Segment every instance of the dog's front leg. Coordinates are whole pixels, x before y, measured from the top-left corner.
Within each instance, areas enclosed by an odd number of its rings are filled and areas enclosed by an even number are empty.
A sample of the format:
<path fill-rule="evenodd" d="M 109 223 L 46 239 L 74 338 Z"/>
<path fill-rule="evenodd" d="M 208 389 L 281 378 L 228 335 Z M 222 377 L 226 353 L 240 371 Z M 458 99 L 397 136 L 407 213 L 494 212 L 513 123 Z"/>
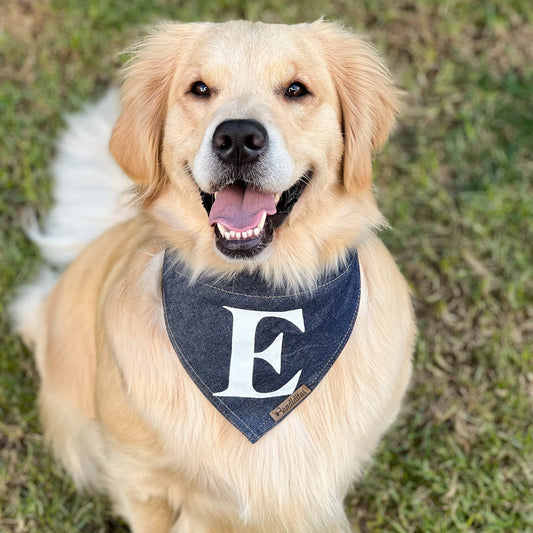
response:
<path fill-rule="evenodd" d="M 169 533 L 173 525 L 176 521 L 178 513 L 171 509 L 166 500 L 162 498 L 153 497 L 146 500 L 141 500 L 133 495 L 129 494 L 123 494 L 117 498 L 114 494 L 116 512 L 122 516 L 127 522 L 131 529 L 132 533 Z"/>

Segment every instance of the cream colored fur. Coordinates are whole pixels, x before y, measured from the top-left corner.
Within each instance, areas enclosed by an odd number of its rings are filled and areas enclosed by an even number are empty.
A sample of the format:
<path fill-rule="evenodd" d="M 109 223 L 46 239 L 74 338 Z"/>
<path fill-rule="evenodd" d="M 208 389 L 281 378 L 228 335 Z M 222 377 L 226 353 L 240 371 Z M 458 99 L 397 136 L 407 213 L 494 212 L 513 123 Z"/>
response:
<path fill-rule="evenodd" d="M 415 329 L 408 288 L 390 255 L 374 232 L 383 222 L 371 192 L 371 156 L 388 137 L 397 108 L 397 94 L 387 72 L 371 47 L 354 35 L 333 24 L 320 21 L 309 25 L 285 26 L 235 22 L 223 24 L 170 24 L 161 26 L 138 48 L 126 72 L 121 111 L 109 144 L 117 161 L 137 184 L 141 214 L 110 229 L 90 245 L 70 265 L 44 304 L 39 322 L 25 323 L 23 309 L 19 307 L 20 327 L 34 344 L 41 381 L 40 403 L 47 439 L 78 484 L 106 491 L 135 533 L 224 533 L 318 533 L 351 531 L 343 509 L 343 497 L 365 466 L 382 435 L 396 417 L 409 380 Z M 171 245 L 194 274 L 230 275 L 241 270 L 257 269 L 265 279 L 278 286 L 312 286 L 322 270 L 339 265 L 350 247 L 358 250 L 362 276 L 362 296 L 356 325 L 344 351 L 312 395 L 256 444 L 251 444 L 211 406 L 179 363 L 165 331 L 160 286 L 163 250 Z M 268 249 L 254 260 L 228 260 L 214 248 L 214 234 L 199 196 L 200 174 L 206 170 L 205 136 L 218 121 L 230 118 L 253 118 L 275 131 L 288 174 L 272 179 L 271 187 L 292 185 L 310 167 L 314 175 L 286 222 L 276 232 Z M 309 87 L 312 97 L 296 102 L 286 100 L 282 91 L 296 80 Z M 217 92 L 204 101 L 190 96 L 189 87 L 200 79 Z M 98 161 L 107 157 L 104 151 L 90 155 L 84 164 L 106 179 L 107 168 L 98 169 Z M 78 198 L 70 206 L 76 213 Z"/>

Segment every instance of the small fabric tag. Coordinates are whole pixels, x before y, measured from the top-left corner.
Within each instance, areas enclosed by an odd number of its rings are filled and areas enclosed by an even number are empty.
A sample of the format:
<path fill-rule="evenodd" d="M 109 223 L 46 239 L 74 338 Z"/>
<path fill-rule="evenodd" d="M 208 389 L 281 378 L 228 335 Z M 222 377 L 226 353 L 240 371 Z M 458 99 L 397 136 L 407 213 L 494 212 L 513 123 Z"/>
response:
<path fill-rule="evenodd" d="M 306 385 L 302 385 L 290 396 L 279 405 L 275 409 L 269 413 L 272 419 L 276 422 L 278 422 L 301 402 L 311 391 Z"/>
<path fill-rule="evenodd" d="M 216 280 L 210 278 L 191 281 L 187 271 L 168 249 L 163 263 L 162 282 L 164 313 L 168 335 L 180 361 L 195 384 L 224 417 L 236 427 L 253 443 L 288 416 L 309 396 L 334 363 L 349 338 L 357 316 L 361 286 L 357 252 L 352 252 L 343 268 L 325 274 L 314 290 L 289 293 L 272 287 L 257 274 L 242 273 L 230 279 Z"/>

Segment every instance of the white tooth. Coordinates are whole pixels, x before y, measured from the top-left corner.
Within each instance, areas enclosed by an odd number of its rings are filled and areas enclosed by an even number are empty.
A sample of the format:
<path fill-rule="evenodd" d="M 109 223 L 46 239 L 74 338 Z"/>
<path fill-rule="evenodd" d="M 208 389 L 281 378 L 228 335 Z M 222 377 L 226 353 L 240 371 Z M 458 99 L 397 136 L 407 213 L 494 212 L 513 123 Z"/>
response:
<path fill-rule="evenodd" d="M 260 230 L 262 230 L 267 216 L 266 212 L 263 212 L 262 218 L 261 219 L 257 227 Z"/>
<path fill-rule="evenodd" d="M 233 238 L 231 239 L 235 238 L 235 231 L 232 230 L 228 233 L 230 234 L 230 238 Z"/>
<path fill-rule="evenodd" d="M 255 236 L 259 236 L 261 230 L 257 227 L 253 230 L 253 232 Z"/>
<path fill-rule="evenodd" d="M 247 235 L 248 238 L 251 238 L 253 234 L 253 230 L 248 230 Z"/>
<path fill-rule="evenodd" d="M 275 196 L 275 202 L 277 205 L 278 200 L 279 201 L 281 194 L 279 193 L 278 192 Z"/>
<path fill-rule="evenodd" d="M 236 232 L 235 237 L 236 235 L 236 239 L 241 239 L 241 232 Z"/>
<path fill-rule="evenodd" d="M 216 199 L 218 192 L 215 192 L 214 195 L 215 199 Z"/>
<path fill-rule="evenodd" d="M 219 223 L 217 223 L 217 226 L 219 231 L 221 235 L 225 235 L 226 231 L 227 231 L 225 227 Z"/>
<path fill-rule="evenodd" d="M 229 232 L 225 232 L 224 236 L 226 240 L 229 240 L 230 238 L 230 234 Z"/>

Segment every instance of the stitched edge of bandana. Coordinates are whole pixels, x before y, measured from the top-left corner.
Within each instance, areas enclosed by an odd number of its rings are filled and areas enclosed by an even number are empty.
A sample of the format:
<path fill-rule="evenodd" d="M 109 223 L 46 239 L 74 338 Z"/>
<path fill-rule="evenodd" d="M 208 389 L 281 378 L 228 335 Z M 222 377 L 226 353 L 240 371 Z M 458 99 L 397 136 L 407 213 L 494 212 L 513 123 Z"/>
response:
<path fill-rule="evenodd" d="M 348 253 L 348 259 L 346 265 L 335 273 L 335 277 L 330 279 L 328 278 L 321 283 L 310 289 L 303 289 L 293 293 L 268 296 L 260 295 L 251 295 L 241 292 L 234 292 L 223 289 L 212 283 L 198 279 L 193 282 L 193 284 L 199 284 L 203 286 L 208 287 L 223 293 L 249 297 L 250 298 L 265 299 L 280 299 L 297 297 L 317 292 L 338 280 L 348 273 L 353 265 L 354 261 L 358 261 L 358 253 L 354 250 L 350 250 Z M 181 277 L 190 280 L 191 277 L 180 271 L 174 272 Z M 168 247 L 165 252 L 165 256 L 169 252 L 173 253 Z M 180 260 L 177 260 L 176 265 L 180 264 Z"/>

